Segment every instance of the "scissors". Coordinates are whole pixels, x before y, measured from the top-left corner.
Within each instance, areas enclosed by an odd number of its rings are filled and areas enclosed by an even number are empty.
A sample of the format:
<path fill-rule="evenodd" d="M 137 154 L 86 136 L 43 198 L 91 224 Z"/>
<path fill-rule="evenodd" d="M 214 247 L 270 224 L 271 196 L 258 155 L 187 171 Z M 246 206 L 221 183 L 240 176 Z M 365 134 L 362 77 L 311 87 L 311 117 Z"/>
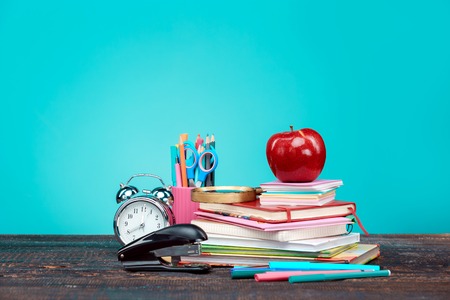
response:
<path fill-rule="evenodd" d="M 186 160 L 186 171 L 189 184 L 189 187 L 201 187 L 204 183 L 208 174 L 212 173 L 217 167 L 218 163 L 218 156 L 216 152 L 213 147 L 204 151 L 200 153 L 195 149 L 194 145 L 189 141 L 184 142 L 185 151 L 191 153 L 187 153 L 186 157 L 188 157 Z M 204 167 L 203 162 L 208 160 L 212 163 L 209 167 Z M 195 176 L 197 170 L 197 181 L 195 181 Z"/>

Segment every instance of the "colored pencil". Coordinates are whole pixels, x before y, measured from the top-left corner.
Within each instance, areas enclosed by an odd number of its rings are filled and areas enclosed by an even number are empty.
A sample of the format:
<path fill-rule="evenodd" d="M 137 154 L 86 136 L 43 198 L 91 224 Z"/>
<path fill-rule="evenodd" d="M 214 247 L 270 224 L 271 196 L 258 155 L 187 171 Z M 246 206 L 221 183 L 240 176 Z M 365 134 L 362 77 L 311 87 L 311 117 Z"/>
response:
<path fill-rule="evenodd" d="M 184 145 L 184 141 L 187 140 L 187 134 L 181 134 L 179 140 L 179 150 L 180 166 L 182 183 L 182 187 L 188 187 L 187 179 L 186 166 L 186 161 Z"/>

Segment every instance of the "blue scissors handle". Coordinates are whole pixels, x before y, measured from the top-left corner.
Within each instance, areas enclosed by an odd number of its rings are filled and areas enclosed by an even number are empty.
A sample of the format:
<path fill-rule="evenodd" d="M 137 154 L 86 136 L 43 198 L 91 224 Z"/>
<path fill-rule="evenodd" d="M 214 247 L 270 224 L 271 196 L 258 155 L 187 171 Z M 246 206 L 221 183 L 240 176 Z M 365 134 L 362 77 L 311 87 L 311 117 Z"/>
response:
<path fill-rule="evenodd" d="M 201 153 L 198 159 L 198 176 L 196 184 L 196 187 L 201 187 L 202 183 L 206 180 L 207 175 L 211 173 L 217 168 L 218 164 L 218 156 L 214 148 L 211 148 Z M 209 159 L 212 164 L 211 164 L 209 168 L 205 168 L 203 165 L 203 160 L 207 160 Z"/>
<path fill-rule="evenodd" d="M 186 153 L 186 158 L 187 156 L 186 163 L 186 168 L 187 178 L 193 182 L 194 182 L 195 178 L 195 171 L 198 165 L 199 161 L 199 155 L 192 142 L 186 141 L 185 143 L 184 141 L 184 146 Z"/>

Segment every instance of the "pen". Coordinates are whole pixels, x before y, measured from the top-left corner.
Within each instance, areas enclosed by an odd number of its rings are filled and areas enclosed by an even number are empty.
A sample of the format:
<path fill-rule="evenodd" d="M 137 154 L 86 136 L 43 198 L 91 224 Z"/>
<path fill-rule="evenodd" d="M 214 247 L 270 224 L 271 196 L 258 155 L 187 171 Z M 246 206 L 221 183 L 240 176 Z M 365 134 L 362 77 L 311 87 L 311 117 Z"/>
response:
<path fill-rule="evenodd" d="M 287 269 L 294 270 L 292 269 L 303 270 L 352 270 L 350 269 L 357 270 L 371 270 L 376 271 L 380 270 L 380 266 L 376 265 L 349 264 L 329 263 L 322 263 L 300 262 L 269 262 L 269 268 L 276 269 Z"/>
<path fill-rule="evenodd" d="M 271 271 L 271 269 L 266 267 L 240 267 L 238 268 L 233 268 L 231 271 L 231 278 L 234 279 L 245 279 L 254 278 L 255 274 L 264 273 L 270 271 Z"/>
<path fill-rule="evenodd" d="M 332 270 L 326 271 L 322 270 L 319 270 L 315 271 L 273 271 L 257 274 L 254 275 L 255 280 L 259 282 L 268 281 L 286 281 L 292 276 L 300 275 L 305 276 L 305 275 L 322 274 L 331 274 L 357 272 L 361 272 L 364 270 Z"/>
<path fill-rule="evenodd" d="M 298 275 L 289 277 L 289 282 L 292 283 L 322 281 L 336 280 L 345 279 L 359 278 L 376 277 L 387 277 L 391 275 L 391 272 L 388 270 L 378 270 L 380 271 L 357 272 L 344 273 L 328 274 L 324 274 L 302 275 Z"/>
<path fill-rule="evenodd" d="M 177 185 L 176 176 L 176 172 L 177 154 L 177 147 L 175 146 L 170 146 L 171 154 L 171 171 L 173 186 L 175 186 Z"/>

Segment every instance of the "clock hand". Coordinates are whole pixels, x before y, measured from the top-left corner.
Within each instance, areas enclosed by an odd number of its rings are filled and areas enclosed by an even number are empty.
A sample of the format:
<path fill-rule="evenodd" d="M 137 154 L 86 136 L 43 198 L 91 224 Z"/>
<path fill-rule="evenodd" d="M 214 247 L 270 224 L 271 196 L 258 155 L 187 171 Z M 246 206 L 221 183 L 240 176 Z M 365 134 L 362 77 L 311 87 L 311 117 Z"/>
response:
<path fill-rule="evenodd" d="M 133 227 L 135 228 L 127 229 L 127 233 L 129 234 L 141 228 L 142 224 L 138 224 L 140 225 Z"/>
<path fill-rule="evenodd" d="M 137 230 L 145 227 L 145 223 L 142 223 L 138 225 L 131 229 L 128 229 L 127 232 L 129 234 Z"/>
<path fill-rule="evenodd" d="M 142 214 L 141 223 L 139 226 L 139 229 L 142 228 L 146 227 L 145 226 L 144 218 L 144 214 Z"/>
<path fill-rule="evenodd" d="M 131 229 L 128 229 L 127 232 L 129 234 L 137 230 L 145 227 L 144 216 L 146 214 L 142 213 L 141 216 L 141 222 L 140 224 L 136 226 Z"/>

